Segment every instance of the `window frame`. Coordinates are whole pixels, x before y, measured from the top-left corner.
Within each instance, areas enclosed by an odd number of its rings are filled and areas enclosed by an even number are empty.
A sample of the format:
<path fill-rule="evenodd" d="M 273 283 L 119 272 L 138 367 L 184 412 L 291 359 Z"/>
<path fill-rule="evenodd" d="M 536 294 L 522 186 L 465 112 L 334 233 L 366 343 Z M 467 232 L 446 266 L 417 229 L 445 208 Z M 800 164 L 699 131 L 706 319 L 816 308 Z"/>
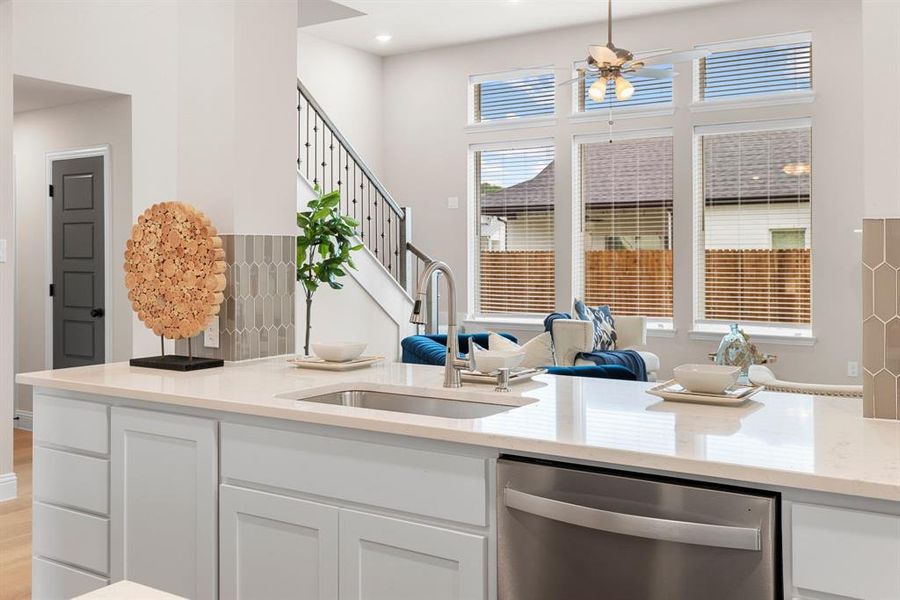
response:
<path fill-rule="evenodd" d="M 674 126 L 620 130 L 605 134 L 593 133 L 572 135 L 571 143 L 572 153 L 571 163 L 572 187 L 572 209 L 571 277 L 573 293 L 578 297 L 583 298 L 585 293 L 584 232 L 584 210 L 581 177 L 580 145 L 620 140 L 671 137 L 673 144 L 673 170 L 676 148 Z M 662 335 L 674 335 L 676 307 L 674 289 L 675 285 L 673 272 L 673 301 L 671 318 L 655 317 L 648 317 L 646 328 L 648 335 L 655 331 Z M 672 243 L 673 261 L 675 256 L 674 229 L 675 216 L 675 175 L 673 171 L 672 208 L 673 219 Z"/>
<path fill-rule="evenodd" d="M 556 122 L 558 115 L 557 99 L 558 101 L 556 69 L 551 65 L 544 66 L 505 70 L 471 75 L 468 77 L 467 92 L 467 108 L 466 129 L 476 130 L 487 129 L 510 129 L 540 126 L 549 126 Z M 542 75 L 551 75 L 553 79 L 553 113 L 547 114 L 535 115 L 485 121 L 475 120 L 476 110 L 476 101 L 475 86 L 486 82 L 501 81 L 508 81 Z"/>
<path fill-rule="evenodd" d="M 480 256 L 481 251 L 479 190 L 477 154 L 483 151 L 512 150 L 546 147 L 554 148 L 554 161 L 557 157 L 556 137 L 533 137 L 519 139 L 474 143 L 469 143 L 467 150 L 467 241 L 467 315 L 466 320 L 489 322 L 529 322 L 541 320 L 546 316 L 535 313 L 485 313 L 481 310 L 480 291 L 481 265 Z M 554 224 L 559 217 L 554 205 Z M 555 270 L 555 279 L 559 279 L 560 269 Z M 556 225 L 554 225 L 554 246 L 556 246 Z M 557 305 L 560 299 L 554 298 Z"/>
<path fill-rule="evenodd" d="M 699 254 L 703 249 L 699 234 L 702 230 L 704 215 L 704 168 L 701 139 L 705 135 L 729 134 L 796 129 L 810 129 L 810 165 L 812 165 L 812 131 L 813 125 L 811 117 L 798 117 L 789 119 L 759 120 L 692 126 L 692 204 L 693 208 L 692 227 L 692 307 L 691 338 L 701 340 L 727 333 L 731 320 L 724 321 L 701 318 L 701 290 L 705 285 L 705 278 L 700 266 Z M 813 267 L 815 263 L 812 244 L 812 210 L 813 184 L 811 175 L 810 186 L 810 226 L 806 234 L 810 236 L 810 324 L 790 324 L 741 320 L 741 327 L 750 334 L 771 340 L 804 345 L 814 343 L 815 339 L 814 331 L 815 325 Z"/>
<path fill-rule="evenodd" d="M 773 106 L 813 102 L 815 98 L 814 72 L 810 72 L 810 88 L 806 90 L 797 90 L 779 91 L 761 94 L 715 98 L 702 98 L 701 59 L 694 59 L 692 66 L 692 101 L 689 108 L 692 112 L 764 106 Z M 797 32 L 737 39 L 719 42 L 695 45 L 694 48 L 717 52 L 743 50 L 807 42 L 812 45 L 812 35 L 810 31 Z M 811 57 L 813 51 L 811 46 Z"/>

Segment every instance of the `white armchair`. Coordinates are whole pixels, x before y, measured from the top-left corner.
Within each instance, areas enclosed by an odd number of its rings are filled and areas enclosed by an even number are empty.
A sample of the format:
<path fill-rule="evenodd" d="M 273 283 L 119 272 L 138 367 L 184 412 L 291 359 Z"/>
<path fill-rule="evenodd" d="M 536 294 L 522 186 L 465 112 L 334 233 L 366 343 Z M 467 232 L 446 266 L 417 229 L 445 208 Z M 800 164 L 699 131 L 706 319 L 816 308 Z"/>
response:
<path fill-rule="evenodd" d="M 561 366 L 593 365 L 590 361 L 576 358 L 578 353 L 593 351 L 593 326 L 591 322 L 577 319 L 555 319 L 552 324 L 552 335 L 555 351 L 556 364 Z M 615 318 L 615 325 L 617 336 L 617 350 L 635 349 L 644 360 L 649 381 L 656 381 L 660 365 L 659 356 L 639 348 L 646 346 L 646 318 L 638 316 L 620 316 Z"/>

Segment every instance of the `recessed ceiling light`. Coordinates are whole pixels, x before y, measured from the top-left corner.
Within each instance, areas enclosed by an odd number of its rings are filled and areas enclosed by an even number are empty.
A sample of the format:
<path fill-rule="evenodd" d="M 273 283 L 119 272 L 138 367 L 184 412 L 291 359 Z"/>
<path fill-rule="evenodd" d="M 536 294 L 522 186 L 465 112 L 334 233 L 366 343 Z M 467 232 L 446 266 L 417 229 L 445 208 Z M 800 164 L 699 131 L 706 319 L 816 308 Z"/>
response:
<path fill-rule="evenodd" d="M 380 35 L 376 35 L 375 39 L 379 42 L 384 43 L 391 41 L 392 37 L 390 34 L 378 34 Z"/>

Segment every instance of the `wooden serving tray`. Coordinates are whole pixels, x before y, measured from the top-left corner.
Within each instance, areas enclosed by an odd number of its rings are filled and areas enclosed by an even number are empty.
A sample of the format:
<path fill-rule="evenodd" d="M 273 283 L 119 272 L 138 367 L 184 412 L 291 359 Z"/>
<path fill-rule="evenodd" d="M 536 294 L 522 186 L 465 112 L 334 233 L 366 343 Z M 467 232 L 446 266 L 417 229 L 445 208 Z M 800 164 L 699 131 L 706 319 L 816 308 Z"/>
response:
<path fill-rule="evenodd" d="M 316 357 L 296 357 L 288 360 L 287 362 L 298 368 L 332 371 L 348 371 L 368 367 L 384 360 L 384 356 L 372 355 L 370 356 L 362 356 L 350 361 L 339 362 L 329 361 Z"/>
<path fill-rule="evenodd" d="M 754 395 L 763 389 L 764 386 L 738 384 L 734 385 L 722 394 L 712 394 L 692 392 L 685 389 L 673 379 L 648 389 L 647 393 L 660 397 L 667 401 L 717 405 L 724 406 L 732 406 L 741 405 Z"/>

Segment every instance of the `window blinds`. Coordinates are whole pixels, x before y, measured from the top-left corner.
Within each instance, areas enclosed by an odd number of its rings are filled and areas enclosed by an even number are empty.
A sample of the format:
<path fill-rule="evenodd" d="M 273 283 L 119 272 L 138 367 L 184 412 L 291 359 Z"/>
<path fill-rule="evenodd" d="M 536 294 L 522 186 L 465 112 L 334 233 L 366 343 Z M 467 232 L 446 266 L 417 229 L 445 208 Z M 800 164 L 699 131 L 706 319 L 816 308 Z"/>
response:
<path fill-rule="evenodd" d="M 553 73 L 536 73 L 515 78 L 501 79 L 478 79 L 473 83 L 474 99 L 474 122 L 486 122 L 554 114 L 555 90 L 555 81 Z"/>
<path fill-rule="evenodd" d="M 701 134 L 695 138 L 699 170 L 697 197 L 697 310 L 700 321 L 743 322 L 808 326 L 811 318 L 811 150 L 811 129 L 807 126 L 781 129 Z"/>
<path fill-rule="evenodd" d="M 671 320 L 673 313 L 672 218 L 673 210 L 673 143 L 670 134 L 657 137 L 622 139 L 579 144 L 577 149 L 580 167 L 580 198 L 582 245 L 580 256 L 585 301 L 590 305 L 609 304 L 614 315 L 638 315 Z"/>
<path fill-rule="evenodd" d="M 810 40 L 795 43 L 731 50 L 717 51 L 700 60 L 698 84 L 700 100 L 773 94 L 812 89 L 812 50 Z"/>
<path fill-rule="evenodd" d="M 607 88 L 604 101 L 599 103 L 590 98 L 588 91 L 590 87 L 598 78 L 596 74 L 587 74 L 579 82 L 579 97 L 578 112 L 587 112 L 595 110 L 614 108 L 613 109 L 652 105 L 665 105 L 673 102 L 673 79 L 664 80 L 642 77 L 632 74 L 627 74 L 623 76 L 634 85 L 635 90 L 633 96 L 627 101 L 616 100 L 614 80 L 610 79 L 607 83 Z M 672 69 L 672 65 L 653 65 L 653 69 Z"/>
<path fill-rule="evenodd" d="M 555 268 L 554 221 L 555 199 L 554 151 L 552 145 L 501 149 L 479 150 L 474 153 L 477 202 L 478 313 L 547 314 L 555 308 Z"/>

